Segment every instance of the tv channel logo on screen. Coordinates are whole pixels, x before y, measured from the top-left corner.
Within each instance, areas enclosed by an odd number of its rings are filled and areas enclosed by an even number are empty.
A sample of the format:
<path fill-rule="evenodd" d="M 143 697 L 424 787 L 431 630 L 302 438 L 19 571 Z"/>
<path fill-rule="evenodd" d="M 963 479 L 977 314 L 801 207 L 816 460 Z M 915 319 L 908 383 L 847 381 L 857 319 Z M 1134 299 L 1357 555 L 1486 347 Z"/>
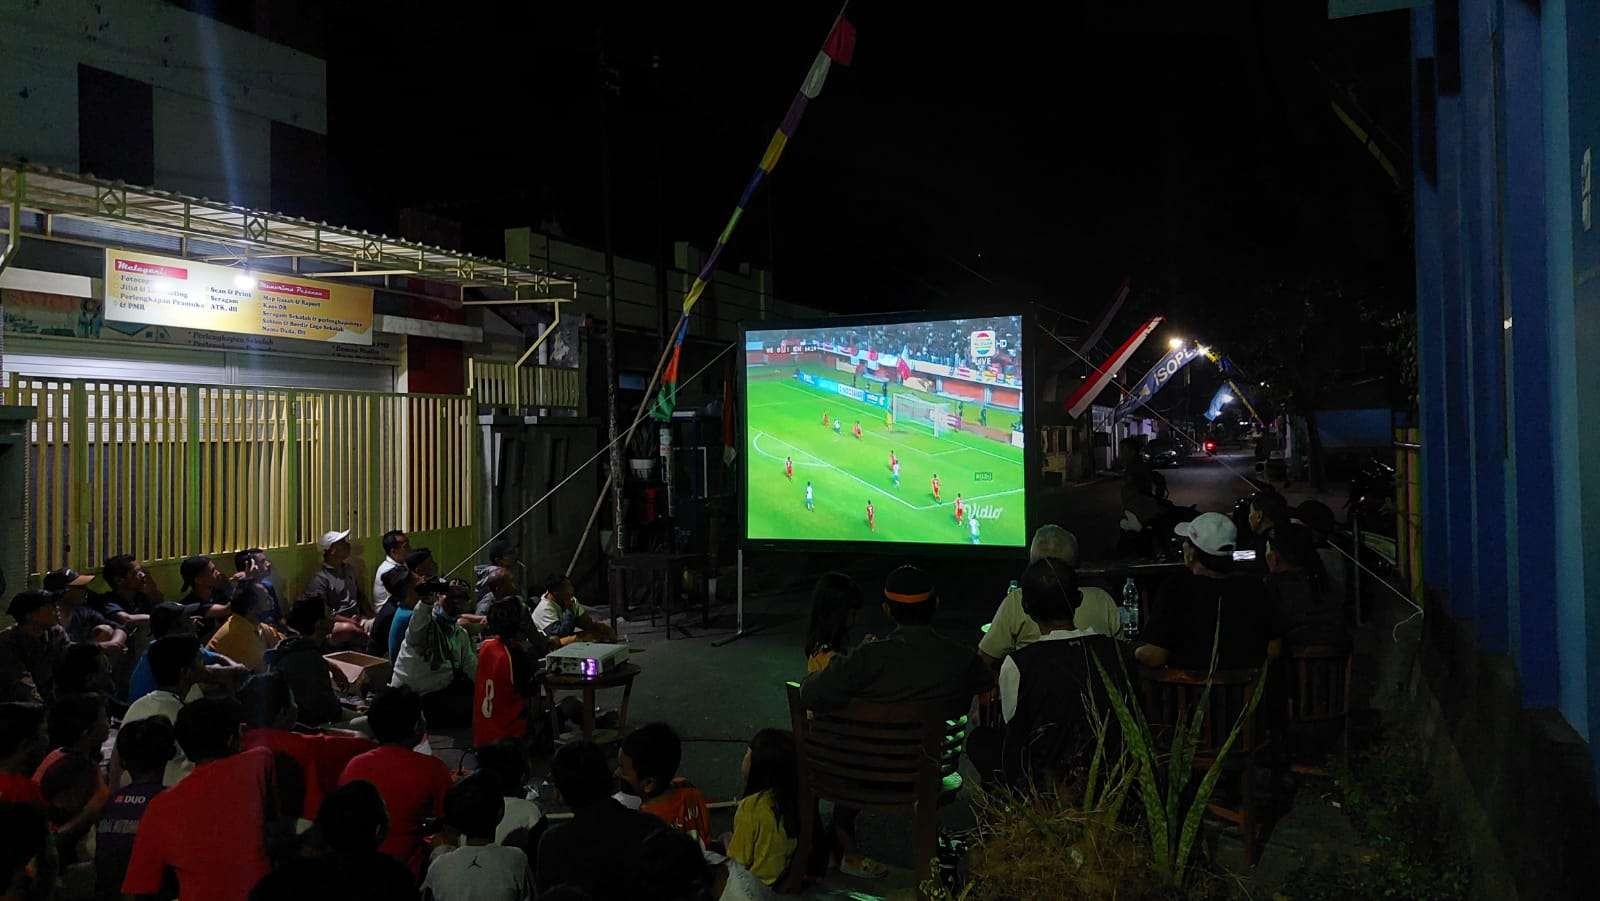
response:
<path fill-rule="evenodd" d="M 971 356 L 975 361 L 989 358 L 995 355 L 997 345 L 995 332 L 991 330 L 980 330 L 970 333 L 970 350 Z"/>

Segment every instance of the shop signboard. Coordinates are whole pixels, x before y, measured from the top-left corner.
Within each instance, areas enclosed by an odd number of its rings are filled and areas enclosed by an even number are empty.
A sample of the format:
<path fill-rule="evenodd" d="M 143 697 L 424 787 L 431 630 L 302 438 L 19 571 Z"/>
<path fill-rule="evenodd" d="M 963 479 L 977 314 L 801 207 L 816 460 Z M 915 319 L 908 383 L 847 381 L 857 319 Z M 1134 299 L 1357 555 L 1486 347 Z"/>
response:
<path fill-rule="evenodd" d="M 373 290 L 367 287 L 327 283 L 309 279 L 108 248 L 105 259 L 104 316 L 112 321 L 319 342 L 370 345 L 373 339 Z"/>

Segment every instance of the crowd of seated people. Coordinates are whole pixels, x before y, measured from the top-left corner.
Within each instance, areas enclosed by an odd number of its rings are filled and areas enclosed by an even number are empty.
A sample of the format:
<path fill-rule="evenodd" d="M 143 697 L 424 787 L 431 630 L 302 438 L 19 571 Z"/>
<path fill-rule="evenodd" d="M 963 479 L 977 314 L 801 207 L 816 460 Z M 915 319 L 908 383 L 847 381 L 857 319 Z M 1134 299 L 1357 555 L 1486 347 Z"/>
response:
<path fill-rule="evenodd" d="M 1279 497 L 1265 495 L 1252 501 L 1250 520 L 1261 567 L 1234 561 L 1240 540 L 1235 522 L 1220 513 L 1207 513 L 1173 527 L 1183 542 L 1183 568 L 1163 580 L 1154 592 L 1146 623 L 1136 642 L 1117 641 L 1116 609 L 1101 589 L 1080 585 L 1075 566 L 1076 541 L 1056 526 L 1045 526 L 1036 534 L 1019 588 L 1007 594 L 980 644 L 981 656 L 997 670 L 1000 723 L 973 732 L 968 747 L 974 764 L 985 777 L 1012 786 L 1069 779 L 1090 762 L 1097 728 L 1085 710 L 1098 710 L 1107 723 L 1106 737 L 1113 747 L 1120 740 L 1100 669 L 1119 681 L 1140 666 L 1152 671 L 1167 667 L 1198 671 L 1249 670 L 1270 666 L 1276 658 L 1310 646 L 1348 649 L 1343 606 L 1327 589 L 1327 577 L 1311 530 L 1294 519 Z M 1270 728 L 1283 726 L 1268 715 Z"/>
<path fill-rule="evenodd" d="M 543 596 L 525 600 L 516 590 L 514 551 L 500 545 L 478 575 L 481 592 L 438 577 L 430 552 L 396 530 L 381 537 L 384 556 L 369 593 L 350 557 L 348 534 L 333 531 L 318 542 L 323 562 L 293 603 L 281 606 L 270 560 L 257 547 L 238 552 L 231 577 L 202 555 L 178 561 L 179 592 L 165 595 L 138 559 L 123 555 L 106 562 L 107 591 L 89 594 L 91 577 L 60 569 L 10 601 L 0 640 L 0 813 L 8 833 L 8 887 L 25 883 L 30 897 L 121 898 L 425 897 L 434 899 L 563 897 L 763 897 L 794 851 L 793 740 L 765 732 L 751 743 L 746 799 L 728 836 L 712 836 L 705 796 L 678 774 L 682 743 L 666 723 L 650 724 L 628 735 L 619 769 L 593 744 L 569 742 L 551 763 L 557 798 L 576 815 L 554 829 L 529 790 L 533 761 L 550 755 L 534 739 L 550 714 L 539 694 L 540 657 L 565 643 L 612 638 L 610 628 L 579 603 L 564 575 L 546 579 Z M 347 648 L 392 650 L 392 675 L 362 706 L 336 686 L 325 655 Z M 428 751 L 428 731 L 470 729 L 471 750 L 458 773 Z M 585 833 L 600 832 L 616 855 L 598 854 Z M 557 709 L 569 724 L 580 718 L 570 703 Z"/>
<path fill-rule="evenodd" d="M 48 881 L 60 897 L 272 898 L 371 895 L 435 898 L 630 897 L 764 898 L 799 869 L 812 878 L 834 866 L 855 877 L 880 878 L 887 868 L 859 852 L 855 811 L 840 804 L 819 831 L 816 858 L 800 861 L 799 751 L 786 728 L 761 729 L 747 743 L 730 830 L 714 834 L 709 800 L 683 771 L 683 740 L 667 722 L 648 723 L 622 737 L 613 763 L 599 745 L 573 739 L 553 748 L 538 674 L 542 655 L 574 640 L 605 640 L 611 633 L 576 597 L 566 576 L 551 576 L 537 599 L 517 594 L 513 557 L 500 548 L 471 584 L 439 578 L 430 553 L 390 531 L 370 602 L 342 532 L 323 536 L 323 564 L 294 602 L 280 608 L 265 553 L 240 551 L 231 579 L 210 564 L 182 562 L 183 602 L 169 602 L 136 558 L 107 560 L 108 592 L 91 597 L 84 576 L 62 569 L 12 599 L 0 647 L 0 802 L 13 878 Z M 1116 641 L 1117 611 L 1105 591 L 1080 584 L 1073 536 L 1054 526 L 1038 531 L 1018 587 L 1003 599 L 978 649 L 934 629 L 940 593 L 927 572 L 903 565 L 886 577 L 879 602 L 893 632 L 850 641 L 867 593 L 845 574 L 827 573 L 816 582 L 798 696 L 807 706 L 937 701 L 960 705 L 995 690 L 1000 722 L 969 740 L 971 758 L 985 778 L 1011 784 L 1066 777 L 1085 763 L 1095 735 L 1083 701 L 1108 708 L 1098 670 L 1129 667 L 1252 668 L 1293 646 L 1344 642 L 1341 607 L 1326 596 L 1313 540 L 1303 527 L 1269 509 L 1261 521 L 1266 572 L 1240 572 L 1231 559 L 1238 536 L 1229 518 L 1211 513 L 1180 526 L 1186 567 L 1157 590 L 1139 644 Z M 324 655 L 351 646 L 392 648 L 392 674 L 362 708 L 336 688 Z M 428 750 L 429 730 L 470 730 L 470 752 L 455 772 Z M 553 824 L 528 788 L 534 761 L 544 761 L 569 820 Z"/>

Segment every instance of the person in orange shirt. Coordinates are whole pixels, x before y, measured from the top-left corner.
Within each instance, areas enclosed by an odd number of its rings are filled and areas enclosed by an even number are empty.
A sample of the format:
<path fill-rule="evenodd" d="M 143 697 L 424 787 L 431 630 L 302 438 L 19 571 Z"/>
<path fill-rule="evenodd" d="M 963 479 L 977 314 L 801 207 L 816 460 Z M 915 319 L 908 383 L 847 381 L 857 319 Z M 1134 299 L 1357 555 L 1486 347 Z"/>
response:
<path fill-rule="evenodd" d="M 273 627 L 261 623 L 261 615 L 270 608 L 270 597 L 259 582 L 243 581 L 238 586 L 230 602 L 230 616 L 207 643 L 210 649 L 229 658 L 257 674 L 266 670 L 265 655 L 266 650 L 277 646 L 282 637 Z"/>
<path fill-rule="evenodd" d="M 60 762 L 69 757 L 79 757 L 90 764 L 91 777 L 85 786 L 87 793 L 81 797 L 75 789 L 70 792 L 74 799 L 65 805 L 56 805 L 61 816 L 51 815 L 62 846 L 70 847 L 99 821 L 101 811 L 112 794 L 102 771 L 102 747 L 110 734 L 110 722 L 106 699 L 103 695 L 88 693 L 58 697 L 47 715 L 47 732 L 51 750 L 36 769 L 33 778 L 40 787 L 41 796 L 45 796 L 46 775 Z"/>
<path fill-rule="evenodd" d="M 959 524 L 961 523 L 965 512 L 965 507 L 963 499 L 960 493 L 958 493 L 955 500 L 954 513 L 955 521 Z"/>
<path fill-rule="evenodd" d="M 938 476 L 935 472 L 930 481 L 933 496 L 937 504 L 943 502 L 940 496 L 941 484 Z"/>
<path fill-rule="evenodd" d="M 856 420 L 852 429 L 854 437 L 861 440 L 863 436 L 861 425 L 859 420 Z"/>
<path fill-rule="evenodd" d="M 645 725 L 629 734 L 619 750 L 617 774 L 624 792 L 642 798 L 641 811 L 656 816 L 675 829 L 696 839 L 704 850 L 712 840 L 707 804 L 702 792 L 686 779 L 677 774 L 682 754 L 681 740 L 672 727 L 662 721 Z"/>

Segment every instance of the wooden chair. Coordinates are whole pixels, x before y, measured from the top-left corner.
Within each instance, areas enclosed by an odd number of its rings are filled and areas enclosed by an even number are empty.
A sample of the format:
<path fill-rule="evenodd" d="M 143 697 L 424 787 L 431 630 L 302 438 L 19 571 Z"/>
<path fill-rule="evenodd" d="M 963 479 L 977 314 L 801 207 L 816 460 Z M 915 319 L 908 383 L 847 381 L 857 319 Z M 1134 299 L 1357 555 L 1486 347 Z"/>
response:
<path fill-rule="evenodd" d="M 783 889 L 791 894 L 802 890 L 818 829 L 818 802 L 825 799 L 860 809 L 912 815 L 914 822 L 914 850 L 916 881 L 919 886 L 931 876 L 930 862 L 937 852 L 938 810 L 957 796 L 963 780 L 957 771 L 965 737 L 967 697 L 952 703 L 873 704 L 860 702 L 827 710 L 808 709 L 800 701 L 798 683 L 789 682 L 787 690 L 799 765 L 800 837 Z"/>
<path fill-rule="evenodd" d="M 1283 663 L 1286 678 L 1287 726 L 1290 731 L 1291 750 L 1296 750 L 1295 728 L 1331 723 L 1337 724 L 1339 731 L 1339 752 L 1341 760 L 1347 760 L 1349 744 L 1349 718 L 1354 656 L 1349 649 L 1326 645 L 1291 647 Z M 1327 768 L 1317 762 L 1297 757 L 1291 761 L 1292 772 L 1327 776 Z"/>
<path fill-rule="evenodd" d="M 1206 671 L 1169 668 L 1157 669 L 1141 668 L 1141 682 L 1146 716 L 1159 754 L 1170 748 L 1172 729 L 1178 722 L 1189 722 L 1209 681 L 1211 689 L 1193 760 L 1197 780 L 1210 768 L 1243 710 L 1250 704 L 1261 672 L 1258 668 L 1218 671 L 1208 678 Z M 1253 866 L 1257 862 L 1262 823 L 1254 804 L 1255 756 L 1265 743 L 1258 713 L 1246 719 L 1223 764 L 1226 770 L 1241 777 L 1240 804 L 1232 807 L 1213 799 L 1207 811 L 1240 827 L 1247 864 Z"/>

